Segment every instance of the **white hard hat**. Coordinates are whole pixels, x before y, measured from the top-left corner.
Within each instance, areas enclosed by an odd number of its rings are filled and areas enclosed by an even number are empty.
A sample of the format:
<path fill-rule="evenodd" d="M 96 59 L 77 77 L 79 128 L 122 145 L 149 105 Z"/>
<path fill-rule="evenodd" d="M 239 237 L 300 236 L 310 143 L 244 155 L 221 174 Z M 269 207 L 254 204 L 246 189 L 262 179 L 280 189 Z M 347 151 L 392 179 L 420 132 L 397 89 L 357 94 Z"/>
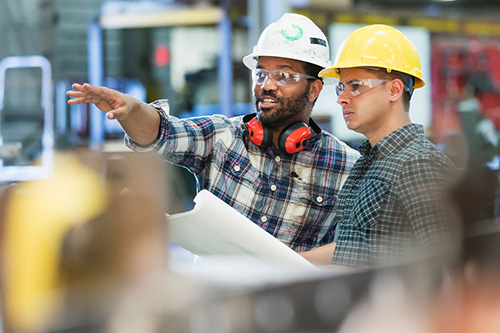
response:
<path fill-rule="evenodd" d="M 330 55 L 328 42 L 323 32 L 308 18 L 302 15 L 290 13 L 286 13 L 278 20 L 270 24 L 262 33 L 252 53 L 243 58 L 243 63 L 250 69 L 255 69 L 258 57 L 264 56 L 279 57 L 297 60 L 310 63 L 325 68 L 331 65 L 329 58 Z"/>

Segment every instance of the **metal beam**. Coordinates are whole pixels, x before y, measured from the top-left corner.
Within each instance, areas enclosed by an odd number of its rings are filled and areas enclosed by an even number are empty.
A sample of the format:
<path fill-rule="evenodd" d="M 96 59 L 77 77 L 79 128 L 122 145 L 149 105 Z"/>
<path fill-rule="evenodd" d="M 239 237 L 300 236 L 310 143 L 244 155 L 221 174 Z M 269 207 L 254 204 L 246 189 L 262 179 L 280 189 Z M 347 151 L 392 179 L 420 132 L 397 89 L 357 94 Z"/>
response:
<path fill-rule="evenodd" d="M 218 24 L 224 17 L 224 12 L 221 8 L 215 7 L 205 7 L 201 8 L 171 9 L 160 12 L 152 13 L 134 13 L 112 14 L 102 13 L 100 20 L 101 28 L 108 29 L 144 28 L 174 26 L 191 25 Z"/>
<path fill-rule="evenodd" d="M 89 83 L 95 86 L 103 86 L 104 69 L 102 29 L 97 20 L 89 26 L 88 33 L 88 61 Z M 91 148 L 96 148 L 104 142 L 104 113 L 98 109 L 92 102 L 90 105 L 90 134 L 89 143 Z"/>
<path fill-rule="evenodd" d="M 218 25 L 218 29 L 220 44 L 219 65 L 218 70 L 219 82 L 220 98 L 219 100 L 221 113 L 229 117 L 232 116 L 232 106 L 233 98 L 232 100 L 233 91 L 232 87 L 233 81 L 233 70 L 231 53 L 232 49 L 231 44 L 231 20 L 225 15 L 220 21 Z"/>

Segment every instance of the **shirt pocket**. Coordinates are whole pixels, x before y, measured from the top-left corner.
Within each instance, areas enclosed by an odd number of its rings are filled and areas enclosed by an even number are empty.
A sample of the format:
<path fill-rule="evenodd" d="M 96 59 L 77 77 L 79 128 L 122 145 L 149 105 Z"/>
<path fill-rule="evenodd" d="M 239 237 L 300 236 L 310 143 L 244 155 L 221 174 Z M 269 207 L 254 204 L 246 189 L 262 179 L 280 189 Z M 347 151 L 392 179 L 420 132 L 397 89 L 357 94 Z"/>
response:
<path fill-rule="evenodd" d="M 361 227 L 369 227 L 376 224 L 381 212 L 383 204 L 387 196 L 388 188 L 388 184 L 383 181 L 375 179 L 370 179 L 363 183 L 361 187 L 358 195 L 354 202 L 352 209 L 351 218 L 352 223 Z"/>
<path fill-rule="evenodd" d="M 327 193 L 326 191 L 319 190 L 308 184 L 304 184 L 295 182 L 292 191 L 288 205 L 291 209 L 290 220 L 298 225 L 307 226 L 313 225 L 317 227 L 324 224 L 329 218 L 332 213 L 337 199 L 336 195 Z"/>
<path fill-rule="evenodd" d="M 224 163 L 224 167 L 228 169 L 230 176 L 236 178 L 242 178 L 252 182 L 257 183 L 259 179 L 259 172 L 252 164 L 248 157 L 235 154 L 228 154 L 224 156 L 222 163 Z"/>
<path fill-rule="evenodd" d="M 221 178 L 217 182 L 217 187 L 222 190 L 227 198 L 231 198 L 233 202 L 233 207 L 237 208 L 240 204 L 244 206 L 243 211 L 250 209 L 252 205 L 254 205 L 255 198 L 261 185 L 260 182 L 259 172 L 247 160 L 239 158 L 231 158 L 230 156 L 226 156 L 225 160 L 223 161 Z"/>

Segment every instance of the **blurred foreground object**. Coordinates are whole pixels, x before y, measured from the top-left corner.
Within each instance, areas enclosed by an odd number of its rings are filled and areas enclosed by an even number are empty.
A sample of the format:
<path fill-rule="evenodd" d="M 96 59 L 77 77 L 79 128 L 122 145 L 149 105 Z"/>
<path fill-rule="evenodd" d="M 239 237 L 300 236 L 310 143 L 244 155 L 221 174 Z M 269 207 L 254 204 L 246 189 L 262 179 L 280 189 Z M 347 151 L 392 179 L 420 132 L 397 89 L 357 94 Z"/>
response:
<path fill-rule="evenodd" d="M 115 310 L 124 293 L 139 282 L 165 272 L 166 263 L 164 214 L 166 201 L 163 162 L 151 155 L 130 153 L 112 154 L 97 154 L 86 152 L 77 155 L 68 153 L 56 155 L 53 177 L 47 179 L 20 183 L 7 199 L 3 229 L 2 285 L 4 301 L 4 319 L 9 332 L 36 332 L 100 321 Z"/>
<path fill-rule="evenodd" d="M 8 158 L 12 158 L 18 156 L 22 147 L 22 144 L 18 142 L 14 143 L 8 144 L 4 144 L 0 145 L 0 159 Z"/>

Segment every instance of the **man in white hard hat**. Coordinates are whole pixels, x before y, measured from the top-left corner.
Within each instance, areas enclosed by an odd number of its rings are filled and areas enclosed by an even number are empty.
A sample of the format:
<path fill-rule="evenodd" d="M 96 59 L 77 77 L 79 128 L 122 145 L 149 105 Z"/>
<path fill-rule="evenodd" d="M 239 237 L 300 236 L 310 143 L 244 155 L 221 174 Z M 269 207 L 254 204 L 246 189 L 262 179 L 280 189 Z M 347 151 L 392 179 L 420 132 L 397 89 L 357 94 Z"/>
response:
<path fill-rule="evenodd" d="M 339 81 L 336 87 L 337 101 L 342 107 L 343 116 L 348 128 L 365 135 L 367 139 L 360 147 L 361 156 L 353 168 L 338 198 L 335 238 L 333 243 L 301 254 L 315 264 L 335 264 L 353 266 L 388 264 L 394 261 L 407 260 L 428 251 L 447 251 L 457 246 L 460 228 L 451 198 L 452 177 L 456 170 L 452 162 L 424 136 L 423 126 L 410 122 L 409 105 L 414 89 L 424 86 L 419 56 L 414 44 L 401 31 L 386 25 L 371 25 L 357 29 L 345 39 L 338 52 L 334 65 L 322 71 L 319 76 L 336 77 Z"/>
<path fill-rule="evenodd" d="M 252 53 L 243 58 L 243 62 L 252 72 L 256 113 L 242 117 L 227 118 L 221 115 L 181 119 L 169 115 L 169 106 L 166 99 L 147 104 L 107 88 L 75 84 L 68 94 L 72 99 L 69 104 L 92 103 L 107 114 L 108 119 L 117 119 L 126 133 L 126 144 L 135 151 L 157 150 L 167 161 L 186 168 L 196 175 L 200 189 L 208 190 L 288 246 L 297 251 L 310 249 L 331 242 L 333 237 L 332 224 L 336 197 L 359 153 L 318 127 L 310 117 L 314 103 L 324 86 L 317 73 L 329 65 L 329 49 L 326 37 L 312 21 L 302 15 L 285 14 L 282 18 L 268 26 L 261 35 Z"/>

